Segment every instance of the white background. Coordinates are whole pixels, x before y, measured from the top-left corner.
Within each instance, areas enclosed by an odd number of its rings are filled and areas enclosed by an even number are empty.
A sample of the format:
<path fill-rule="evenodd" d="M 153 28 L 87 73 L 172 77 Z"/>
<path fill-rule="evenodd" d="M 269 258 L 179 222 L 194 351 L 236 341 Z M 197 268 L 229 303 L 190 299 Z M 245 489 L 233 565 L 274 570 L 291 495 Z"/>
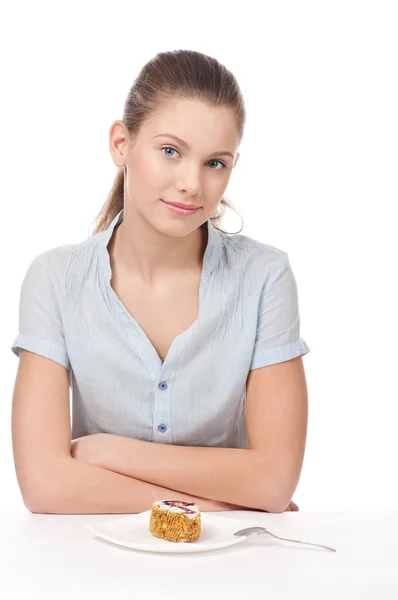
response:
<path fill-rule="evenodd" d="M 15 475 L 11 442 L 11 400 L 18 360 L 9 349 L 18 332 L 18 308 L 20 288 L 26 269 L 35 256 L 49 248 L 86 239 L 117 173 L 107 146 L 110 124 L 121 117 L 125 98 L 141 67 L 158 52 L 180 48 L 198 50 L 215 57 L 235 74 L 243 92 L 247 111 L 247 124 L 240 159 L 225 194 L 245 219 L 242 233 L 287 251 L 298 282 L 302 336 L 312 350 L 304 359 L 309 395 L 309 423 L 306 454 L 301 479 L 294 498 L 302 510 L 377 510 L 398 508 L 397 442 L 398 364 L 397 236 L 398 95 L 397 88 L 397 2 L 380 1 L 222 2 L 80 2 L 13 2 L 1 8 L 1 150 L 1 335 L 0 358 L 1 371 L 0 438 L 2 492 L 0 508 L 24 509 Z M 240 228 L 240 219 L 228 210 L 223 229 L 233 232 Z"/>

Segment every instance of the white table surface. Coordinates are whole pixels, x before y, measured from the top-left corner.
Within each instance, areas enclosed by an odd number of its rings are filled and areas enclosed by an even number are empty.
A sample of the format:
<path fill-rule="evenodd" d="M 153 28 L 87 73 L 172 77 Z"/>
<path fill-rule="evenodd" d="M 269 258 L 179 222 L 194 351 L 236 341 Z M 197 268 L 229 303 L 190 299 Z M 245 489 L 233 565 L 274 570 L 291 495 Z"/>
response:
<path fill-rule="evenodd" d="M 34 600 L 91 599 L 188 600 L 250 599 L 275 600 L 279 599 L 354 600 L 398 600 L 398 512 L 304 512 L 273 514 L 250 511 L 232 511 L 212 513 L 225 518 L 229 517 L 263 523 L 277 535 L 337 547 L 336 552 L 276 540 L 266 534 L 227 548 L 191 554 L 166 554 L 145 552 L 117 546 L 97 537 L 86 527 L 86 523 L 97 523 L 122 518 L 127 515 L 38 515 L 25 511 L 0 513 L 1 537 L 1 561 L 0 598 Z"/>

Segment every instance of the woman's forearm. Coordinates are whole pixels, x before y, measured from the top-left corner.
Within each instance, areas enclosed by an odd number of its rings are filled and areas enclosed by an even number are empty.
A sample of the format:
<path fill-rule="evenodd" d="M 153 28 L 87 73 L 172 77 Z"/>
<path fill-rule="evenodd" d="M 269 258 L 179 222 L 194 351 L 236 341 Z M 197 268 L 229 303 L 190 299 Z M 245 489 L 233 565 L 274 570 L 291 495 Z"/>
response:
<path fill-rule="evenodd" d="M 30 498 L 24 498 L 25 504 L 30 511 L 36 513 L 59 514 L 130 514 L 142 512 L 150 509 L 154 500 L 173 499 L 197 503 L 202 512 L 237 510 L 243 507 L 194 496 L 118 474 L 98 466 L 81 462 L 71 457 L 58 459 L 49 469 L 38 484 L 34 496 Z"/>
<path fill-rule="evenodd" d="M 181 491 L 181 493 L 210 498 L 220 502 L 236 505 L 250 509 L 274 512 L 280 512 L 281 502 L 276 493 L 275 474 L 270 459 L 266 464 L 259 453 L 252 449 L 246 449 L 180 446 L 148 442 L 106 433 L 87 435 L 72 442 L 71 455 L 90 464 L 97 465 L 119 474 L 157 485 Z"/>

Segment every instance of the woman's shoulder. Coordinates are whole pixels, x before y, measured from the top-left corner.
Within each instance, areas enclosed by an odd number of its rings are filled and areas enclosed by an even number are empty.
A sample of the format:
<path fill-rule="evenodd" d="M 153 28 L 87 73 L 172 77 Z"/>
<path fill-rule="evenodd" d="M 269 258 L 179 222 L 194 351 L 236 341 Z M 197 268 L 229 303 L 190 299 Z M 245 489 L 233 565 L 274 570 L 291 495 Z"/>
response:
<path fill-rule="evenodd" d="M 85 266 L 89 266 L 92 262 L 93 258 L 97 251 L 98 241 L 97 236 L 93 236 L 81 242 L 59 245 L 45 250 L 38 254 L 31 260 L 30 269 L 40 268 L 45 271 L 52 278 L 63 278 L 73 276 L 76 271 L 83 273 Z"/>
<path fill-rule="evenodd" d="M 285 261 L 288 256 L 287 252 L 283 249 L 274 245 L 264 242 L 243 234 L 239 234 L 231 236 L 224 236 L 226 251 L 240 257 L 243 263 L 248 261 L 262 265 L 266 262 Z"/>

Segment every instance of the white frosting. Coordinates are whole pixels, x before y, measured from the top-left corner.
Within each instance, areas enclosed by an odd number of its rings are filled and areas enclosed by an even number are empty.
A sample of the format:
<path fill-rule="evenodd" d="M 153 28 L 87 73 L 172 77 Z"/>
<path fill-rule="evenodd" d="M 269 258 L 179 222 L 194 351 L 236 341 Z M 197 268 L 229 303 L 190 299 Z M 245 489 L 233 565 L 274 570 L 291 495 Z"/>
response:
<path fill-rule="evenodd" d="M 167 504 L 162 499 L 158 501 L 154 501 L 153 504 L 162 510 L 170 511 L 174 513 L 183 514 L 189 518 L 196 518 L 200 512 L 199 506 L 195 504 L 191 504 L 185 507 L 175 506 L 171 506 Z M 185 510 L 193 511 L 195 514 L 185 512 Z M 183 502 L 180 503 L 184 504 Z"/>

